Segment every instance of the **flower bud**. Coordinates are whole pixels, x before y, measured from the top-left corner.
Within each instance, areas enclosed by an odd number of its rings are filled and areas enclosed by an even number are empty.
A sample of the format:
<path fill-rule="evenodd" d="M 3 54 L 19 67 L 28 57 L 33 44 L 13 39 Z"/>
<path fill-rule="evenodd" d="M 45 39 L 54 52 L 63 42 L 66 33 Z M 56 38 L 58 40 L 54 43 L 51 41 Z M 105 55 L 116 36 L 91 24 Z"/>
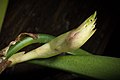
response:
<path fill-rule="evenodd" d="M 81 47 L 95 32 L 97 30 L 93 28 L 95 28 L 96 17 L 95 19 L 96 15 L 96 11 L 95 13 L 85 20 L 79 27 L 68 32 L 64 34 L 59 36 L 54 40 L 52 42 L 52 47 L 57 48 L 55 49 L 61 52 L 66 52 L 75 50 Z"/>

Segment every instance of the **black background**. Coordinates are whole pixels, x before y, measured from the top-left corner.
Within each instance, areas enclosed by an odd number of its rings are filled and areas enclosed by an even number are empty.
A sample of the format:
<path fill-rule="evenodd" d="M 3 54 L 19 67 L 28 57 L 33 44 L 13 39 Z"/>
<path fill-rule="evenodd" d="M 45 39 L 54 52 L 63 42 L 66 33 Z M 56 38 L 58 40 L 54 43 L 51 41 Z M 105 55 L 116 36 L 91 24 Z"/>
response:
<path fill-rule="evenodd" d="M 97 11 L 97 22 L 96 26 L 97 30 L 95 34 L 81 47 L 83 49 L 97 55 L 102 55 L 116 57 L 120 57 L 119 46 L 119 2 L 114 1 L 98 0 L 9 0 L 9 2 L 6 14 L 1 33 L 0 34 L 0 49 L 1 49 L 8 45 L 10 41 L 15 39 L 16 36 L 22 32 L 43 33 L 47 33 L 52 35 L 57 36 L 78 26 L 87 18 L 96 11 Z M 5 71 L 1 74 L 1 78 L 14 80 L 19 79 L 25 79 L 22 77 L 26 77 L 26 79 L 33 79 L 48 80 L 73 80 L 84 79 L 82 78 L 81 78 L 76 75 L 62 71 L 44 67 L 38 68 L 38 66 L 30 64 L 23 64 L 25 63 L 18 65 Z"/>

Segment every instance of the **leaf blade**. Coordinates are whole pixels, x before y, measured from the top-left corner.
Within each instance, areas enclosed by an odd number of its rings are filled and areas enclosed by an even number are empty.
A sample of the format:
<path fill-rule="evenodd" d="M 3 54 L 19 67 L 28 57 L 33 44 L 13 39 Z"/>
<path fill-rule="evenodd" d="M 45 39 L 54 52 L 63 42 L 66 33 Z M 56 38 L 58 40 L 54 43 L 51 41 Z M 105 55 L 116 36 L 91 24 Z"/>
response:
<path fill-rule="evenodd" d="M 76 73 L 78 74 L 87 76 L 99 79 L 110 80 L 116 80 L 114 79 L 119 78 L 120 80 L 120 58 L 107 57 L 103 56 L 57 56 L 59 57 L 55 57 L 47 59 L 40 60 L 36 60 L 28 61 L 31 63 L 45 66 L 54 68 L 63 70 Z"/>
<path fill-rule="evenodd" d="M 4 18 L 6 11 L 8 3 L 8 0 L 0 0 L 0 30 L 1 32 L 2 24 L 3 24 Z"/>

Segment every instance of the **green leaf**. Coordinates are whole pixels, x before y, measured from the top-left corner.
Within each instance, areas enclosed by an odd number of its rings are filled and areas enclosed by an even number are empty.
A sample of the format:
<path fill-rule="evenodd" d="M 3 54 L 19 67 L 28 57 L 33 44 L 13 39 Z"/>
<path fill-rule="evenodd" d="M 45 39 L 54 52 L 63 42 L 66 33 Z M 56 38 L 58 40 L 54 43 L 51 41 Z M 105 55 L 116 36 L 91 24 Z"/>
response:
<path fill-rule="evenodd" d="M 78 49 L 70 52 L 67 52 L 68 54 L 80 56 L 92 56 L 93 54 L 86 51 L 82 49 Z"/>
<path fill-rule="evenodd" d="M 34 60 L 28 62 L 31 63 L 45 66 L 49 67 L 63 70 L 79 74 L 79 75 L 86 76 L 89 78 L 90 77 L 97 79 L 108 80 L 116 80 L 120 79 L 120 58 L 108 57 L 104 56 L 100 56 L 94 55 L 96 56 L 60 56 L 46 59 Z"/>
<path fill-rule="evenodd" d="M 0 0 L 0 32 L 2 27 L 2 26 L 5 14 L 7 8 L 8 2 L 8 0 Z"/>

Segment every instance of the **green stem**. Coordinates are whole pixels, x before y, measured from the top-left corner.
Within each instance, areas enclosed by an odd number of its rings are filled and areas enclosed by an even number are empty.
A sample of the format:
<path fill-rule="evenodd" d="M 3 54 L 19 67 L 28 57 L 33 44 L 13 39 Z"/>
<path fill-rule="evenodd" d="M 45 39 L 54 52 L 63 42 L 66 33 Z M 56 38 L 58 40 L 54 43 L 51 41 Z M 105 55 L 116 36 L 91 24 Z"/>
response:
<path fill-rule="evenodd" d="M 20 41 L 15 44 L 16 45 L 11 46 L 6 55 L 6 58 L 8 58 L 17 52 L 21 49 L 31 44 L 38 43 L 46 43 L 55 38 L 54 36 L 46 34 L 38 34 L 38 38 L 36 39 L 30 38 L 32 37 L 27 37 Z"/>

